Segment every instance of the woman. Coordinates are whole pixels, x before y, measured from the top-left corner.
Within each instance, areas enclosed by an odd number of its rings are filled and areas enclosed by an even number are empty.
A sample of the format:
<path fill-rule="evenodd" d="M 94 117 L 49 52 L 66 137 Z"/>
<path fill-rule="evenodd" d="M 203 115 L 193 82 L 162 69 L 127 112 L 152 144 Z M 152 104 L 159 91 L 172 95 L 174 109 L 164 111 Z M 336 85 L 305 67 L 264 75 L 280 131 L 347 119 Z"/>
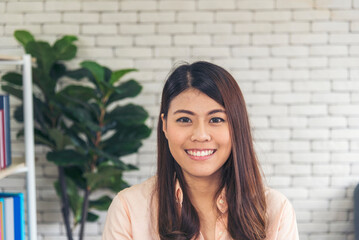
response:
<path fill-rule="evenodd" d="M 157 132 L 158 154 L 157 175 L 143 183 L 121 191 L 114 199 L 109 209 L 102 240 L 123 239 L 183 239 L 210 240 L 214 239 L 273 240 L 299 240 L 294 210 L 288 200 L 280 193 L 264 186 L 253 146 L 249 122 L 244 99 L 238 85 L 232 76 L 225 69 L 207 62 L 202 61 L 188 64 L 177 67 L 170 75 L 164 86 Z"/>

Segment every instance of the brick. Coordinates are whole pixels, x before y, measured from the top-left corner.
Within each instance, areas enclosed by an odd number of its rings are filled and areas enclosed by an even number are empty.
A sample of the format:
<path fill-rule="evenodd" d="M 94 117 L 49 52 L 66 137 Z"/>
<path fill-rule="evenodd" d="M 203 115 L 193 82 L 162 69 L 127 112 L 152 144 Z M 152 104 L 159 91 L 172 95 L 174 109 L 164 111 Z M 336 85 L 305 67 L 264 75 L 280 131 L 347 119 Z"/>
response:
<path fill-rule="evenodd" d="M 329 66 L 334 67 L 346 67 L 350 68 L 357 67 L 358 65 L 359 57 L 342 57 L 338 58 L 331 58 L 329 61 Z"/>
<path fill-rule="evenodd" d="M 237 1 L 237 7 L 240 9 L 250 10 L 265 9 L 274 9 L 275 5 L 274 1 L 272 0 L 255 0 L 257 1 L 249 0 L 244 0 L 242 1 Z"/>
<path fill-rule="evenodd" d="M 314 22 L 312 25 L 312 31 L 315 32 L 348 32 L 349 30 L 349 23 L 345 22 L 341 22 L 330 21 L 326 22 Z"/>
<path fill-rule="evenodd" d="M 10 13 L 13 12 L 22 12 L 26 13 L 31 12 L 39 12 L 43 11 L 44 7 L 44 5 L 42 1 L 41 2 L 37 1 L 33 1 L 35 2 L 8 2 L 7 5 L 6 11 Z"/>
<path fill-rule="evenodd" d="M 343 20 L 352 21 L 359 20 L 359 10 L 334 10 L 333 12 L 332 10 L 331 18 L 334 20 Z"/>
<path fill-rule="evenodd" d="M 253 45 L 278 45 L 287 44 L 289 41 L 288 35 L 284 34 L 257 34 L 253 35 Z"/>
<path fill-rule="evenodd" d="M 294 175 L 292 184 L 295 186 L 299 187 L 300 186 L 313 188 L 314 187 L 328 187 L 329 185 L 329 177 L 325 176 L 299 176 L 295 176 Z"/>
<path fill-rule="evenodd" d="M 75 1 L 60 1 L 62 2 L 56 1 L 46 1 L 45 4 L 45 10 L 48 11 L 80 11 L 81 9 L 81 2 Z"/>
<path fill-rule="evenodd" d="M 82 3 L 83 5 L 83 9 L 85 12 L 89 12 L 93 11 L 97 12 L 108 11 L 117 11 L 119 8 L 119 3 L 116 1 L 86 1 Z"/>
<path fill-rule="evenodd" d="M 95 46 L 95 37 L 91 36 L 83 36 L 83 35 L 79 38 L 78 43 L 78 45 L 82 47 Z"/>
<path fill-rule="evenodd" d="M 254 115 L 261 116 L 265 115 L 272 116 L 277 116 L 286 115 L 288 110 L 287 107 L 283 106 L 279 106 L 270 105 L 266 106 L 254 106 L 249 108 L 249 112 Z"/>
<path fill-rule="evenodd" d="M 331 135 L 332 139 L 358 139 L 359 137 L 359 130 L 357 129 L 333 129 Z"/>
<path fill-rule="evenodd" d="M 171 45 L 171 36 L 167 35 L 148 35 L 146 36 L 137 36 L 135 39 L 135 44 L 139 46 L 167 46 Z"/>
<path fill-rule="evenodd" d="M 101 46 L 129 46 L 133 45 L 133 40 L 131 37 L 123 36 L 97 36 L 96 39 L 96 45 Z"/>
<path fill-rule="evenodd" d="M 330 18 L 330 11 L 326 9 L 322 10 L 317 10 L 311 9 L 313 10 L 295 11 L 293 14 L 294 21 L 295 20 L 329 20 Z"/>
<path fill-rule="evenodd" d="M 276 105 L 277 103 L 282 104 L 288 104 L 305 103 L 309 103 L 310 101 L 310 94 L 308 93 L 275 93 L 273 97 L 273 101 Z"/>
<path fill-rule="evenodd" d="M 353 4 L 354 8 L 359 8 L 359 0 L 353 0 Z"/>
<path fill-rule="evenodd" d="M 133 48 L 131 47 L 127 47 L 125 48 L 116 48 L 115 55 L 116 57 L 123 58 L 130 58 L 128 57 L 135 58 L 146 58 L 151 57 L 153 56 L 152 51 L 152 49 L 148 47 L 137 47 Z"/>
<path fill-rule="evenodd" d="M 345 105 L 333 105 L 329 107 L 329 113 L 333 114 L 334 115 L 357 116 L 359 115 L 359 110 L 358 112 L 359 106 L 359 105 L 349 104 Z"/>
<path fill-rule="evenodd" d="M 309 45 L 318 44 L 323 44 L 328 42 L 328 34 L 326 33 L 309 33 L 311 34 L 305 33 L 292 33 L 290 37 L 290 43 L 297 44 L 311 44 Z"/>
<path fill-rule="evenodd" d="M 167 69 L 165 70 L 171 69 L 171 67 L 172 65 L 170 60 L 168 59 L 150 59 L 148 60 L 136 60 L 136 68 L 143 69 Z"/>
<path fill-rule="evenodd" d="M 309 23 L 291 22 L 287 22 L 285 23 L 275 23 L 274 26 L 274 32 L 279 32 L 277 33 L 286 32 L 284 33 L 290 32 L 288 33 L 306 32 L 310 31 L 310 27 Z"/>
<path fill-rule="evenodd" d="M 316 220 L 323 221 L 334 221 L 347 220 L 348 218 L 348 213 L 344 211 L 329 212 L 327 211 L 313 211 L 312 216 L 313 220 L 316 221 Z M 325 190 L 319 189 L 314 189 L 310 191 L 310 196 L 312 192 L 314 196 L 319 198 L 323 197 L 327 197 L 336 198 L 335 194 L 337 193 L 340 197 L 342 193 L 342 189 L 329 189 Z"/>
<path fill-rule="evenodd" d="M 335 46 L 326 45 L 322 46 L 314 46 L 310 47 L 309 52 L 310 50 L 310 55 L 317 56 L 347 56 L 348 54 L 348 47 L 346 46 Z"/>
<path fill-rule="evenodd" d="M 331 165 L 325 164 L 314 164 L 313 167 L 313 174 L 316 175 L 347 175 L 350 173 L 350 169 L 348 165 L 336 164 L 329 164 Z"/>
<path fill-rule="evenodd" d="M 351 8 L 351 0 L 314 0 L 314 4 L 315 8 L 321 9 L 319 8 L 330 9 L 346 9 Z"/>
<path fill-rule="evenodd" d="M 314 236 L 316 237 L 318 236 L 313 234 L 318 233 L 327 233 L 329 228 L 327 224 L 323 223 L 300 223 L 299 225 L 298 223 L 298 228 L 302 229 L 301 230 L 301 233 L 310 233 L 310 236 Z M 320 209 L 322 209 L 321 207 Z"/>
<path fill-rule="evenodd" d="M 227 33 L 231 33 L 232 31 L 232 25 L 230 24 L 225 23 L 221 23 L 203 24 L 200 23 L 196 25 L 196 32 L 201 33 L 223 33 L 221 34 Z"/>
<path fill-rule="evenodd" d="M 142 22 L 148 23 L 157 22 L 174 22 L 175 20 L 175 13 L 173 12 L 143 12 L 139 14 L 139 21 Z"/>
<path fill-rule="evenodd" d="M 292 139 L 300 139 L 298 140 L 307 139 L 328 139 L 329 137 L 329 130 L 325 129 L 296 129 L 292 130 Z"/>
<path fill-rule="evenodd" d="M 359 117 L 350 117 L 352 118 L 348 118 L 348 126 L 351 127 L 358 127 L 359 125 Z M 351 143 L 354 144 L 354 142 Z"/>
<path fill-rule="evenodd" d="M 271 48 L 271 52 L 273 56 L 300 56 L 298 57 L 308 56 L 309 52 L 308 47 L 300 46 L 281 46 L 279 47 L 275 47 Z"/>
<path fill-rule="evenodd" d="M 231 0 L 215 1 L 217 0 L 202 0 L 198 1 L 198 9 L 201 10 L 230 10 L 235 9 L 235 1 Z"/>
<path fill-rule="evenodd" d="M 196 6 L 195 2 L 191 1 L 181 1 L 175 0 L 173 1 L 160 1 L 159 4 L 159 9 L 162 10 L 174 10 L 178 11 L 185 10 L 195 10 Z"/>
<path fill-rule="evenodd" d="M 291 17 L 291 12 L 289 11 L 256 11 L 254 14 L 254 21 L 289 21 Z"/>
<path fill-rule="evenodd" d="M 308 70 L 292 70 L 288 69 L 288 70 L 275 69 L 272 73 L 272 79 L 279 80 L 297 80 L 309 79 L 309 74 Z"/>
<path fill-rule="evenodd" d="M 338 79 L 347 79 L 348 77 L 348 71 L 345 69 L 341 69 L 339 68 L 335 69 L 331 68 L 333 69 L 320 69 L 316 70 L 316 69 L 311 70 L 310 74 L 310 78 L 312 79 L 319 80 Z"/>
<path fill-rule="evenodd" d="M 347 121 L 345 117 L 338 117 L 328 116 L 326 117 L 313 117 L 308 119 L 308 126 L 311 127 L 328 127 L 326 128 L 335 127 L 343 127 L 347 126 Z"/>
<path fill-rule="evenodd" d="M 5 10 L 5 2 L 1 3 L 0 4 L 0 11 L 2 14 Z"/>
<path fill-rule="evenodd" d="M 0 17 L 0 23 L 4 23 L 8 24 L 19 23 L 21 24 L 23 21 L 23 14 L 12 14 L 4 13 L 6 14 L 1 14 Z"/>
<path fill-rule="evenodd" d="M 359 30 L 359 22 L 352 22 L 350 26 L 350 30 L 353 32 L 358 32 Z"/>
<path fill-rule="evenodd" d="M 267 33 L 272 31 L 272 25 L 269 23 L 238 23 L 234 25 L 234 32 L 237 33 Z"/>
<path fill-rule="evenodd" d="M 358 175 L 354 176 L 346 176 L 348 177 L 343 176 L 339 177 L 337 176 L 333 176 L 331 179 L 331 186 L 336 187 L 341 187 L 354 186 L 358 184 L 359 179 Z"/>
<path fill-rule="evenodd" d="M 227 35 L 219 34 L 213 36 L 213 45 L 226 45 L 224 46 L 232 45 L 236 46 L 241 45 L 248 45 L 250 41 L 250 36 L 248 35 L 235 35 L 229 34 Z M 248 48 L 247 46 L 246 48 Z"/>
<path fill-rule="evenodd" d="M 159 23 L 158 26 L 158 32 L 161 33 L 173 33 L 177 34 L 182 33 L 194 33 L 194 24 L 190 23 L 184 24 L 179 23 L 167 24 Z"/>
<path fill-rule="evenodd" d="M 92 25 L 83 25 L 81 31 L 84 34 L 105 34 L 115 34 L 117 33 L 117 29 L 116 25 L 112 24 L 114 25 L 95 24 L 90 24 Z"/>
<path fill-rule="evenodd" d="M 277 128 L 281 128 L 294 127 L 294 128 L 299 127 L 305 127 L 307 124 L 307 119 L 304 117 L 271 117 L 270 120 L 270 125 L 273 127 Z"/>
<path fill-rule="evenodd" d="M 358 56 L 359 54 L 359 46 L 350 46 L 349 49 L 349 55 L 354 56 Z"/>
<path fill-rule="evenodd" d="M 292 0 L 277 0 L 276 3 L 276 8 L 279 9 L 311 9 L 313 5 L 313 0 L 304 0 L 300 1 Z"/>
<path fill-rule="evenodd" d="M 328 65 L 328 59 L 325 57 L 307 57 L 305 58 L 296 58 L 290 59 L 289 63 L 290 67 L 295 68 L 320 68 L 327 67 Z"/>
<path fill-rule="evenodd" d="M 101 14 L 101 22 L 108 23 L 133 23 L 137 22 L 137 13 L 133 12 L 126 12 L 108 13 L 106 12 Z"/>
<path fill-rule="evenodd" d="M 121 24 L 119 27 L 119 33 L 128 34 L 154 34 L 155 32 L 155 25 L 153 24 Z"/>
<path fill-rule="evenodd" d="M 253 57 L 268 56 L 269 56 L 269 48 L 267 47 L 253 47 L 248 46 L 244 47 L 234 47 L 232 51 L 234 56 L 249 57 L 249 56 Z"/>
<path fill-rule="evenodd" d="M 251 64 L 252 68 L 263 68 L 267 69 L 276 68 L 283 68 L 287 66 L 288 64 L 287 59 L 283 58 L 255 58 L 251 59 Z"/>
<path fill-rule="evenodd" d="M 290 106 L 289 109 L 289 113 L 290 115 L 309 116 L 325 115 L 328 113 L 327 106 L 323 105 L 316 105 L 312 104 L 310 105 L 306 105 Z"/>
<path fill-rule="evenodd" d="M 347 221 L 343 221 L 341 222 L 335 222 L 330 224 L 330 232 L 345 233 L 352 233 L 354 230 L 353 224 Z M 342 202 L 338 202 L 336 206 L 338 206 L 339 208 L 335 208 L 341 210 L 342 210 L 340 207 L 342 207 L 343 206 L 339 204 L 343 204 L 346 203 L 346 208 L 343 209 L 347 210 L 350 210 L 354 208 L 352 201 L 346 200 L 348 201 Z"/>
<path fill-rule="evenodd" d="M 283 151 L 298 152 L 309 151 L 310 147 L 310 144 L 306 141 L 288 140 L 290 141 L 278 141 L 274 142 L 274 150 L 277 151 Z"/>
<path fill-rule="evenodd" d="M 78 12 L 74 13 L 69 13 L 67 12 L 63 14 L 63 20 L 64 22 L 77 23 L 84 23 L 88 24 L 91 23 L 95 23 L 99 22 L 99 14 L 97 13 L 82 13 Z"/>
<path fill-rule="evenodd" d="M 286 92 L 290 91 L 291 87 L 289 82 L 283 81 L 271 81 L 269 82 L 256 82 L 254 86 L 255 92 Z"/>
<path fill-rule="evenodd" d="M 49 233 L 49 234 L 58 235 L 61 233 L 60 229 L 60 225 L 59 223 L 57 224 L 38 223 L 37 226 L 37 230 L 40 234 L 40 232 L 44 234 Z"/>
<path fill-rule="evenodd" d="M 157 7 L 157 2 L 153 1 L 134 1 L 128 0 L 126 1 L 121 1 L 120 8 L 120 10 L 127 11 L 132 11 L 149 10 L 156 10 L 158 6 Z"/>
<path fill-rule="evenodd" d="M 343 140 L 318 140 L 320 141 L 314 140 L 311 145 L 314 151 L 345 151 L 349 150 L 349 145 L 347 141 Z"/>
<path fill-rule="evenodd" d="M 158 57 L 186 57 L 190 55 L 190 48 L 188 47 L 156 47 L 155 52 L 155 56 Z"/>
<path fill-rule="evenodd" d="M 38 24 L 24 25 L 20 24 L 12 25 L 7 24 L 6 26 L 5 24 L 5 30 L 3 31 L 5 34 L 6 35 L 13 35 L 14 31 L 21 29 L 24 30 L 31 32 L 33 35 L 42 33 L 42 30 L 40 25 Z M 20 55 L 22 54 L 24 53 L 20 53 Z M 3 35 L 2 33 L 1 35 Z"/>
<path fill-rule="evenodd" d="M 265 117 L 251 117 L 250 119 L 250 123 L 253 128 L 268 128 L 269 124 L 268 123 L 268 119 Z M 245 98 L 248 99 L 248 97 Z"/>
<path fill-rule="evenodd" d="M 312 102 L 317 103 L 349 103 L 350 101 L 350 94 L 348 93 L 314 93 L 312 96 Z"/>
<path fill-rule="evenodd" d="M 275 173 L 275 174 L 282 175 L 287 176 L 285 175 L 298 176 L 303 176 L 310 175 L 311 173 L 311 167 L 310 165 L 296 164 L 282 164 L 280 165 L 276 165 L 274 169 Z"/>
<path fill-rule="evenodd" d="M 268 130 L 264 129 L 260 129 L 262 130 L 257 130 L 255 133 L 254 139 L 259 140 L 280 140 L 289 139 L 290 137 L 290 130 L 288 129 L 270 129 Z"/>
<path fill-rule="evenodd" d="M 78 50 L 77 55 L 80 57 L 94 57 L 92 56 L 101 57 L 113 57 L 114 54 L 113 53 L 112 49 L 106 48 L 88 48 L 80 47 L 82 48 L 78 48 Z"/>
<path fill-rule="evenodd" d="M 290 154 L 288 153 L 265 153 L 267 154 L 262 154 L 264 155 L 260 157 L 261 161 L 263 161 L 269 164 L 276 164 L 281 163 L 279 164 L 285 163 L 289 164 L 290 162 Z"/>
<path fill-rule="evenodd" d="M 179 36 L 174 36 L 174 41 L 175 45 L 199 45 L 201 46 L 206 45 L 210 45 L 211 41 L 210 36 L 204 35 L 177 35 Z"/>
<path fill-rule="evenodd" d="M 230 52 L 228 47 L 194 47 L 192 50 L 192 54 L 193 56 L 210 57 L 228 57 L 230 56 Z"/>
<path fill-rule="evenodd" d="M 237 69 L 242 69 L 249 68 L 249 63 L 248 59 L 244 58 L 230 58 L 224 57 L 226 58 L 216 59 L 213 61 L 214 63 L 224 67 L 226 68 Z M 242 91 L 244 83 L 239 84 L 241 85 Z"/>
<path fill-rule="evenodd" d="M 43 28 L 43 32 L 45 33 L 52 34 L 65 34 L 78 35 L 80 32 L 80 26 L 75 24 L 44 24 Z"/>
<path fill-rule="evenodd" d="M 328 163 L 330 160 L 330 155 L 329 153 L 317 152 L 301 152 L 299 153 L 293 153 L 292 155 L 292 159 L 293 163 L 309 163 L 307 164 L 316 163 Z"/>
<path fill-rule="evenodd" d="M 294 187 L 290 187 L 292 188 L 277 188 L 277 190 L 284 194 L 287 197 L 291 199 L 295 198 L 296 199 L 303 199 L 308 198 L 308 190 L 304 188 Z"/>
<path fill-rule="evenodd" d="M 331 43 L 338 44 L 336 43 L 345 44 L 352 44 L 359 43 L 359 34 L 353 33 L 349 34 L 331 34 L 329 38 L 329 42 Z"/>
<path fill-rule="evenodd" d="M 290 177 L 286 176 L 269 176 L 271 177 L 267 177 L 267 181 L 269 186 L 274 187 L 282 187 L 289 186 L 291 182 Z"/>
<path fill-rule="evenodd" d="M 58 13 L 38 13 L 40 14 L 34 13 L 27 13 L 29 14 L 25 14 L 25 22 L 34 23 L 41 23 L 45 22 L 47 23 L 51 23 L 55 22 L 56 23 L 61 21 L 61 15 Z"/>
<path fill-rule="evenodd" d="M 226 11 L 220 12 L 222 11 L 217 11 L 215 14 L 215 21 L 218 22 L 231 22 L 235 23 L 242 22 L 248 22 L 252 21 L 253 17 L 253 13 L 248 11 Z"/>
<path fill-rule="evenodd" d="M 202 11 L 203 12 L 196 11 L 198 12 L 179 12 L 177 16 L 177 20 L 180 22 L 213 22 L 214 18 L 214 13 L 210 12 Z"/>

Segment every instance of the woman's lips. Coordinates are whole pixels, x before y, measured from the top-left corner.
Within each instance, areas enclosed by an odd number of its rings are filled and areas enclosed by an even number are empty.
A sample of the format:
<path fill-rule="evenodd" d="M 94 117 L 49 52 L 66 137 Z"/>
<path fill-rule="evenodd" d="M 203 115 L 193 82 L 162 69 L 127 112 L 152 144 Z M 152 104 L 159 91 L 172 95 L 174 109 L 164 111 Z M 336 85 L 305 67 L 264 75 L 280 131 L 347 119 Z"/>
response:
<path fill-rule="evenodd" d="M 216 151 L 216 149 L 187 149 L 185 151 L 190 158 L 196 160 L 205 160 L 211 157 Z"/>

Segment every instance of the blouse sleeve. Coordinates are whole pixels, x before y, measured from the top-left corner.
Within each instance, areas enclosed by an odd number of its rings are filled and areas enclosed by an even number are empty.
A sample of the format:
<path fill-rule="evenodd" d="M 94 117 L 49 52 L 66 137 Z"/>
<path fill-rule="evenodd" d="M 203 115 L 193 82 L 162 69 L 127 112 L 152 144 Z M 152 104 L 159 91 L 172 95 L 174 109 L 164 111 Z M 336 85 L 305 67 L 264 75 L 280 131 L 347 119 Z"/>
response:
<path fill-rule="evenodd" d="M 108 210 L 107 216 L 102 236 L 102 240 L 119 240 L 117 239 L 126 240 L 131 240 L 132 238 L 131 225 L 131 221 L 126 201 L 119 192 L 113 200 Z"/>
<path fill-rule="evenodd" d="M 286 200 L 283 206 L 279 229 L 278 230 L 278 236 L 277 240 L 299 240 L 298 227 L 297 229 L 296 215 L 294 209 L 288 200 Z"/>

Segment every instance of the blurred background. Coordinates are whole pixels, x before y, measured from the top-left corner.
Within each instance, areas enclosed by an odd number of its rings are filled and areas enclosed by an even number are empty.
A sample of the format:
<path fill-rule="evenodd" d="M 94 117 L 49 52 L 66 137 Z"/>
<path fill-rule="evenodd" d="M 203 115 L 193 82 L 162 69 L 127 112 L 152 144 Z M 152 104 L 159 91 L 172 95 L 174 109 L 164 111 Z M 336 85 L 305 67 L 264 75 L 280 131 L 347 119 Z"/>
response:
<path fill-rule="evenodd" d="M 143 87 L 142 93 L 132 101 L 141 105 L 151 114 L 147 124 L 153 128 L 151 137 L 145 140 L 138 153 L 125 157 L 124 161 L 138 166 L 140 170 L 127 173 L 124 178 L 131 184 L 139 183 L 156 173 L 156 134 L 161 89 L 168 73 L 172 67 L 184 61 L 206 60 L 218 64 L 226 69 L 234 76 L 242 90 L 247 104 L 254 133 L 256 150 L 269 186 L 279 190 L 290 199 L 296 211 L 301 240 L 354 240 L 353 191 L 359 180 L 359 0 L 139 0 L 65 1 L 1 0 L 0 5 L 0 55 L 21 55 L 25 52 L 13 36 L 14 30 L 23 29 L 30 31 L 36 38 L 51 42 L 66 34 L 78 36 L 78 51 L 76 59 L 66 63 L 69 68 L 78 68 L 80 62 L 86 59 L 94 60 L 113 69 L 136 68 L 140 71 L 125 76 L 138 80 Z M 52 182 L 57 178 L 57 168 L 45 160 L 46 148 L 36 147 L 36 167 L 38 240 L 67 239 L 58 200 Z M 86 224 L 86 239 L 100 239 L 106 213 L 101 211 L 99 221 Z M 26 182 L 23 174 L 0 180 L 1 190 L 24 189 Z M 15 155 L 23 153 L 24 144 L 14 136 L 12 148 Z M 14 135 L 21 126 L 18 122 L 12 121 Z M 9 67 L 0 66 L 0 73 L 8 71 Z"/>

